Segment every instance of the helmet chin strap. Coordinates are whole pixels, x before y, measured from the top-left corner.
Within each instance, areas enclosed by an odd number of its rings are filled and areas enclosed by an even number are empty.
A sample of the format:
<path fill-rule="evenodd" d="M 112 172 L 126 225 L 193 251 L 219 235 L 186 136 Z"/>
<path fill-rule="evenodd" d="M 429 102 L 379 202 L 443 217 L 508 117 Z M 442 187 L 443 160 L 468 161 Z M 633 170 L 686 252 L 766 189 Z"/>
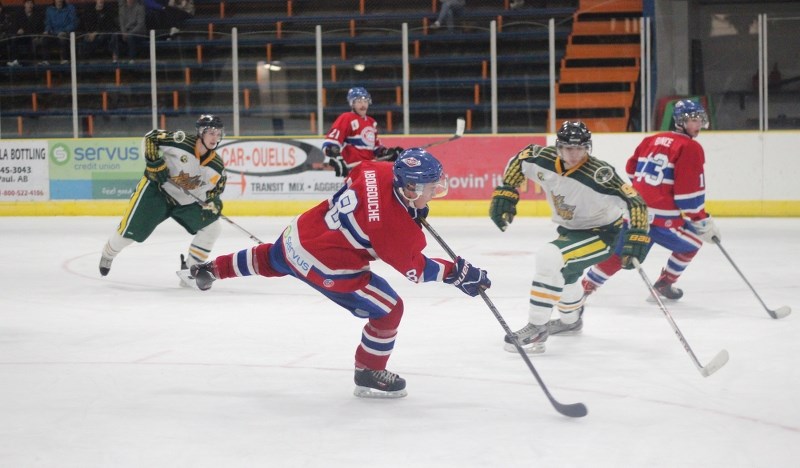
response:
<path fill-rule="evenodd" d="M 409 198 L 406 194 L 407 189 L 405 189 L 397 188 L 398 194 L 403 198 L 408 201 L 409 206 L 410 206 L 414 207 L 413 202 L 415 202 L 421 195 L 421 194 L 414 192 L 417 196 L 413 198 Z"/>

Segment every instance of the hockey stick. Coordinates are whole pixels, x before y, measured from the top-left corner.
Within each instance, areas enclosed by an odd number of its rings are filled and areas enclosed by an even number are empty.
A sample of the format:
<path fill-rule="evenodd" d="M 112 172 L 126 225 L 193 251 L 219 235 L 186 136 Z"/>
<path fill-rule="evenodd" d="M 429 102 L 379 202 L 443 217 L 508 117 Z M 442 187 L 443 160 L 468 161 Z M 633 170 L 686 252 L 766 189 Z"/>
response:
<path fill-rule="evenodd" d="M 563 415 L 570 417 L 583 417 L 587 415 L 588 411 L 584 403 L 564 404 L 560 403 L 553 397 L 520 344 L 517 338 L 504 319 L 485 292 L 481 290 L 480 295 L 514 345 L 554 408 Z M 454 261 L 457 257 L 453 251 L 430 225 L 425 218 L 420 218 L 420 222 L 436 240 Z"/>
<path fill-rule="evenodd" d="M 656 301 L 664 314 L 682 345 L 691 358 L 695 366 L 703 377 L 708 377 L 726 364 L 729 358 L 728 352 L 724 349 L 719 352 L 706 366 L 702 366 L 683 335 L 652 284 L 640 264 L 638 260 L 634 258 L 633 263 L 649 290 L 652 296 Z"/>
<path fill-rule="evenodd" d="M 263 244 L 263 242 L 254 235 L 224 215 L 220 213 L 219 216 L 222 219 L 226 221 L 235 227 L 254 241 L 259 244 Z M 193 198 L 196 202 L 202 206 L 206 203 L 191 192 L 180 186 L 170 179 L 167 179 L 169 183 L 183 191 L 187 195 Z"/>
<path fill-rule="evenodd" d="M 719 238 L 715 236 L 711 240 L 716 244 L 733 267 L 750 289 L 769 315 L 774 319 L 780 319 L 788 316 L 791 312 L 791 308 L 785 305 L 775 310 L 771 310 L 764 302 L 751 284 L 747 279 L 727 252 L 723 247 Z"/>
<path fill-rule="evenodd" d="M 441 140 L 426 144 L 419 148 L 426 149 L 438 145 L 450 142 L 455 140 L 463 136 L 465 129 L 465 120 L 462 118 L 457 118 L 457 124 L 456 131 L 453 136 L 446 139 Z"/>

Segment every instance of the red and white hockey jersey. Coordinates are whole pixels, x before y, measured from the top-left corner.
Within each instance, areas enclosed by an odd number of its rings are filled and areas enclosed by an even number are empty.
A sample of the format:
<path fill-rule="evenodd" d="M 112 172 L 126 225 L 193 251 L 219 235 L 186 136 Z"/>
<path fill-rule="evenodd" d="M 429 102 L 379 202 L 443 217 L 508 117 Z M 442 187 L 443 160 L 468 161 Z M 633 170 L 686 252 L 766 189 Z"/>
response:
<path fill-rule="evenodd" d="M 683 216 L 693 220 L 706 219 L 705 204 L 704 150 L 700 144 L 687 135 L 676 132 L 663 132 L 644 138 L 626 164 L 626 171 L 634 187 L 646 202 L 651 224 L 662 227 L 675 228 L 684 225 Z"/>
<path fill-rule="evenodd" d="M 426 245 L 426 238 L 393 188 L 393 171 L 391 163 L 366 161 L 351 171 L 342 188 L 330 198 L 298 217 L 284 232 L 282 237 L 287 263 L 313 283 L 334 291 L 350 291 L 362 286 L 361 282 L 369 281 L 360 272 L 368 270 L 370 261 L 380 259 L 414 282 L 441 281 L 452 273 L 453 263 L 447 260 L 427 258 L 422 252 Z"/>
<path fill-rule="evenodd" d="M 342 114 L 336 119 L 326 137 L 323 147 L 327 145 L 335 145 L 341 147 L 341 153 L 344 160 L 350 167 L 362 161 L 375 159 L 375 149 L 381 145 L 378 135 L 376 120 L 368 115 L 363 117 L 352 111 Z"/>

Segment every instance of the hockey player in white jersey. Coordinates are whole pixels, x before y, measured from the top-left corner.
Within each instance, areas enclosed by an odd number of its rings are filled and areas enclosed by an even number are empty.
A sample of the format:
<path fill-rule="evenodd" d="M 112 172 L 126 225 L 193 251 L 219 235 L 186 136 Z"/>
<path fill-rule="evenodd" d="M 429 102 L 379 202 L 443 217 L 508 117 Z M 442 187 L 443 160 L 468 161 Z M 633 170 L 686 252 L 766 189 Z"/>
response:
<path fill-rule="evenodd" d="M 649 248 L 647 208 L 639 194 L 619 177 L 612 166 L 590 155 L 592 147 L 590 132 L 583 122 L 564 122 L 557 133 L 556 145 L 543 147 L 531 144 L 509 160 L 504 172 L 503 184 L 495 188 L 490 207 L 490 217 L 503 232 L 513 221 L 519 196 L 517 189 L 527 177 L 542 187 L 552 211 L 552 219 L 557 225 L 558 238 L 542 246 L 536 254 L 535 272 L 530 291 L 528 325 L 514 333 L 527 353 L 543 353 L 549 333 L 548 325 L 554 305 L 558 308 L 560 319 L 551 322 L 568 329 L 559 331 L 580 331 L 584 299 L 580 280 L 584 269 L 609 257 L 624 222 L 624 214 L 628 211 L 630 228 L 627 232 L 622 252 L 623 268 L 634 268 L 632 259 L 644 260 Z M 505 349 L 512 352 L 517 352 L 507 335 Z"/>
<path fill-rule="evenodd" d="M 143 176 L 137 185 L 117 229 L 110 237 L 103 248 L 98 270 L 102 276 L 108 275 L 113 261 L 117 254 L 134 241 L 139 242 L 146 240 L 159 224 L 171 217 L 193 236 L 186 258 L 181 254 L 181 270 L 206 261 L 221 231 L 219 219 L 222 208 L 221 194 L 224 190 L 226 179 L 223 160 L 215 150 L 224 136 L 224 125 L 219 117 L 211 115 L 201 115 L 196 123 L 196 135 L 187 135 L 181 131 L 172 132 L 156 129 L 147 133 L 143 141 L 146 166 Z"/>

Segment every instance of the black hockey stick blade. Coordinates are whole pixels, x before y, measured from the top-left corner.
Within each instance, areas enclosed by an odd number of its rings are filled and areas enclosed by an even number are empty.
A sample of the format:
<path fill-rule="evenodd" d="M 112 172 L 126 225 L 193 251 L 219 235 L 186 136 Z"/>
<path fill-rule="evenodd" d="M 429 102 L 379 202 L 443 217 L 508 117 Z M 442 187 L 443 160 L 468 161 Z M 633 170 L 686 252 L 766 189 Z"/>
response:
<path fill-rule="evenodd" d="M 488 296 L 485 291 L 480 290 L 480 295 L 505 332 L 510 338 L 516 349 L 531 372 L 553 407 L 561 414 L 570 417 L 585 417 L 588 413 L 587 407 L 583 403 L 565 404 L 558 402 L 552 395 L 538 373 L 530 359 L 520 345 L 518 340 Z M 457 256 L 454 252 L 430 225 L 425 218 L 421 218 L 420 222 L 428 231 L 454 261 Z"/>
<path fill-rule="evenodd" d="M 515 348 L 522 358 L 528 367 L 540 386 L 553 407 L 561 414 L 570 417 L 578 418 L 588 415 L 588 408 L 582 403 L 577 403 L 567 404 L 561 403 L 554 398 L 536 370 L 527 354 L 521 346 L 517 338 L 496 310 L 493 304 L 484 291 L 481 291 L 481 296 L 498 319 L 503 327 Z"/>
<path fill-rule="evenodd" d="M 774 319 L 780 319 L 788 316 L 791 312 L 791 308 L 788 306 L 782 306 L 777 309 L 773 310 L 769 308 L 744 275 L 730 256 L 724 247 L 723 247 L 719 238 L 715 236 L 716 237 L 712 237 L 713 242 L 718 246 L 720 250 L 751 291 L 768 314 Z"/>

